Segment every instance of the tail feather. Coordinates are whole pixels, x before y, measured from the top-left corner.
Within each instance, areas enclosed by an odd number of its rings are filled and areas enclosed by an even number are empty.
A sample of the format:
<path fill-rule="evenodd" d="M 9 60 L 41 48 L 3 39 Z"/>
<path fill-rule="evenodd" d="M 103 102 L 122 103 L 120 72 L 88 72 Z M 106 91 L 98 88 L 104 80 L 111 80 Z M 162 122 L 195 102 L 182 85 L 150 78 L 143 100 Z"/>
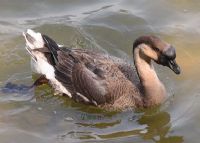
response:
<path fill-rule="evenodd" d="M 57 51 L 61 50 L 60 49 L 57 43 L 46 35 L 42 35 L 44 42 L 45 42 L 45 46 L 48 48 L 52 55 L 54 60 L 54 64 L 58 63 L 58 59 L 57 56 L 58 56 Z"/>

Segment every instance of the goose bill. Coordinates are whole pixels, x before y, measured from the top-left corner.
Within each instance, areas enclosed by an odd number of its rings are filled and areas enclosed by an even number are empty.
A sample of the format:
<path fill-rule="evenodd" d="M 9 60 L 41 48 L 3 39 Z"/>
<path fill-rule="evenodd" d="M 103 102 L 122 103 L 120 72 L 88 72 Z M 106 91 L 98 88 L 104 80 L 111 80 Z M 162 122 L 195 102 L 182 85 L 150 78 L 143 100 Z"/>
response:
<path fill-rule="evenodd" d="M 181 69 L 180 68 L 176 62 L 175 60 L 170 60 L 169 59 L 168 64 L 167 66 L 173 71 L 177 74 L 180 74 L 181 73 Z"/>

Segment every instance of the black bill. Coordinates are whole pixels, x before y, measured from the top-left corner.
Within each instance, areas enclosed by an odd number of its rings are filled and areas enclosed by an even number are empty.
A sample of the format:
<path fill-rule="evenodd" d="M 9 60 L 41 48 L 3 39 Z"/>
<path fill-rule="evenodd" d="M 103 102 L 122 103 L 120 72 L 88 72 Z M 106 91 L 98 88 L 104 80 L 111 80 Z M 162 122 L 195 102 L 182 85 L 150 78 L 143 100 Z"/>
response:
<path fill-rule="evenodd" d="M 175 60 L 168 60 L 168 65 L 167 66 L 173 71 L 177 74 L 180 74 L 181 73 L 181 69 L 180 68 L 176 62 Z"/>

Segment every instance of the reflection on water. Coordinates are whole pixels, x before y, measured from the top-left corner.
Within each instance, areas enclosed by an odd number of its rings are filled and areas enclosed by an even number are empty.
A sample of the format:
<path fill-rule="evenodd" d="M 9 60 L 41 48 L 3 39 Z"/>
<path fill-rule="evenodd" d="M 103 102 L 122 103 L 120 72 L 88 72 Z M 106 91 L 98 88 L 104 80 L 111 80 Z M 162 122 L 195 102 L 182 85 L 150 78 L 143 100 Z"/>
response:
<path fill-rule="evenodd" d="M 97 114 L 81 113 L 78 117 L 77 115 L 72 118 L 75 123 L 75 124 L 79 126 L 79 129 L 77 130 L 70 131 L 64 134 L 60 135 L 59 136 L 60 139 L 64 141 L 66 139 L 70 138 L 79 139 L 92 140 L 96 139 L 101 140 L 107 140 L 127 138 L 133 138 L 133 142 L 135 140 L 140 141 L 138 140 L 152 142 L 161 143 L 170 142 L 179 143 L 183 142 L 183 136 L 175 135 L 170 135 L 171 123 L 171 119 L 169 113 L 165 112 L 166 111 L 161 111 L 157 108 L 158 109 L 154 109 L 146 111 L 142 114 L 124 113 L 113 114 L 110 116 L 101 114 Z M 128 115 L 128 119 L 124 120 L 124 115 Z M 90 131 L 87 129 L 91 127 Z"/>
<path fill-rule="evenodd" d="M 177 135 L 169 136 L 169 134 L 171 126 L 170 120 L 170 115 L 166 112 L 159 112 L 155 114 L 155 111 L 153 111 L 154 116 L 153 114 L 152 116 L 152 112 L 151 110 L 149 115 L 149 112 L 145 112 L 145 114 L 137 121 L 141 124 L 146 124 L 147 126 L 147 132 L 141 136 L 146 140 L 147 139 L 152 140 L 157 143 L 168 142 L 179 143 L 183 142 L 183 136 L 175 136 Z"/>
<path fill-rule="evenodd" d="M 69 142 L 126 142 L 149 143 L 153 142 L 160 143 L 175 143 L 188 142 L 199 143 L 200 126 L 199 122 L 200 116 L 199 107 L 200 83 L 199 52 L 200 26 L 199 9 L 200 1 L 196 0 L 171 0 L 165 1 L 157 0 L 153 1 L 143 0 L 139 1 L 135 0 L 113 0 L 109 1 L 103 0 L 84 0 L 86 1 L 77 0 L 57 1 L 49 0 L 42 1 L 36 0 L 32 2 L 22 0 L 12 1 L 0 0 L 0 66 L 0 85 L 1 89 L 0 94 L 0 139 L 2 143 L 12 142 L 21 143 L 45 143 L 56 142 L 60 143 Z M 21 34 L 26 28 L 32 28 L 48 35 L 60 43 L 70 47 L 96 49 L 128 60 L 132 63 L 132 46 L 133 40 L 140 35 L 147 34 L 155 34 L 174 45 L 177 51 L 177 61 L 180 65 L 182 69 L 182 74 L 178 77 L 168 69 L 160 66 L 155 66 L 159 76 L 168 90 L 169 100 L 160 107 L 149 110 L 139 111 L 113 112 L 109 112 L 90 106 L 82 105 L 64 97 L 54 96 L 51 88 L 47 85 L 41 86 L 33 90 L 21 92 L 16 92 L 18 88 L 22 88 L 23 86 L 12 87 L 2 91 L 2 88 L 9 82 L 19 85 L 30 85 L 38 77 L 32 74 L 30 66 L 30 58 L 24 48 L 25 42 Z"/>

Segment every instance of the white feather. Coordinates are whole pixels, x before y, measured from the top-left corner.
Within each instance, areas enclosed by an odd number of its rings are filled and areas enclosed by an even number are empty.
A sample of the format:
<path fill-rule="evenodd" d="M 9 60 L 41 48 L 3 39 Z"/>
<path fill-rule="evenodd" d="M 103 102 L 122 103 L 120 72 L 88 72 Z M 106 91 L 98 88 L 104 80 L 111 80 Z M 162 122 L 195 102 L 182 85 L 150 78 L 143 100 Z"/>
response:
<path fill-rule="evenodd" d="M 38 52 L 39 53 L 35 56 L 37 57 L 37 62 L 32 63 L 33 67 L 37 73 L 47 76 L 45 77 L 50 81 L 52 85 L 55 89 L 55 90 L 65 94 L 69 96 L 71 98 L 72 96 L 70 92 L 55 78 L 55 70 L 53 66 L 48 63 L 46 58 L 42 53 Z"/>
<path fill-rule="evenodd" d="M 55 90 L 61 93 L 63 93 L 69 96 L 70 97 L 72 97 L 71 93 L 55 78 L 55 71 L 54 67 L 50 64 L 48 63 L 47 59 L 44 54 L 38 51 L 30 51 L 27 49 L 30 54 L 32 55 L 31 66 L 32 70 L 37 73 L 43 75 L 45 75 L 47 79 L 48 79 Z M 42 37 L 41 33 L 37 33 L 30 29 L 29 29 L 25 32 L 27 33 L 23 33 L 24 36 L 26 41 L 26 45 L 33 50 L 33 49 L 42 48 L 44 47 L 44 41 Z M 31 38 L 34 38 L 30 42 L 26 36 L 27 35 L 31 36 Z"/>

